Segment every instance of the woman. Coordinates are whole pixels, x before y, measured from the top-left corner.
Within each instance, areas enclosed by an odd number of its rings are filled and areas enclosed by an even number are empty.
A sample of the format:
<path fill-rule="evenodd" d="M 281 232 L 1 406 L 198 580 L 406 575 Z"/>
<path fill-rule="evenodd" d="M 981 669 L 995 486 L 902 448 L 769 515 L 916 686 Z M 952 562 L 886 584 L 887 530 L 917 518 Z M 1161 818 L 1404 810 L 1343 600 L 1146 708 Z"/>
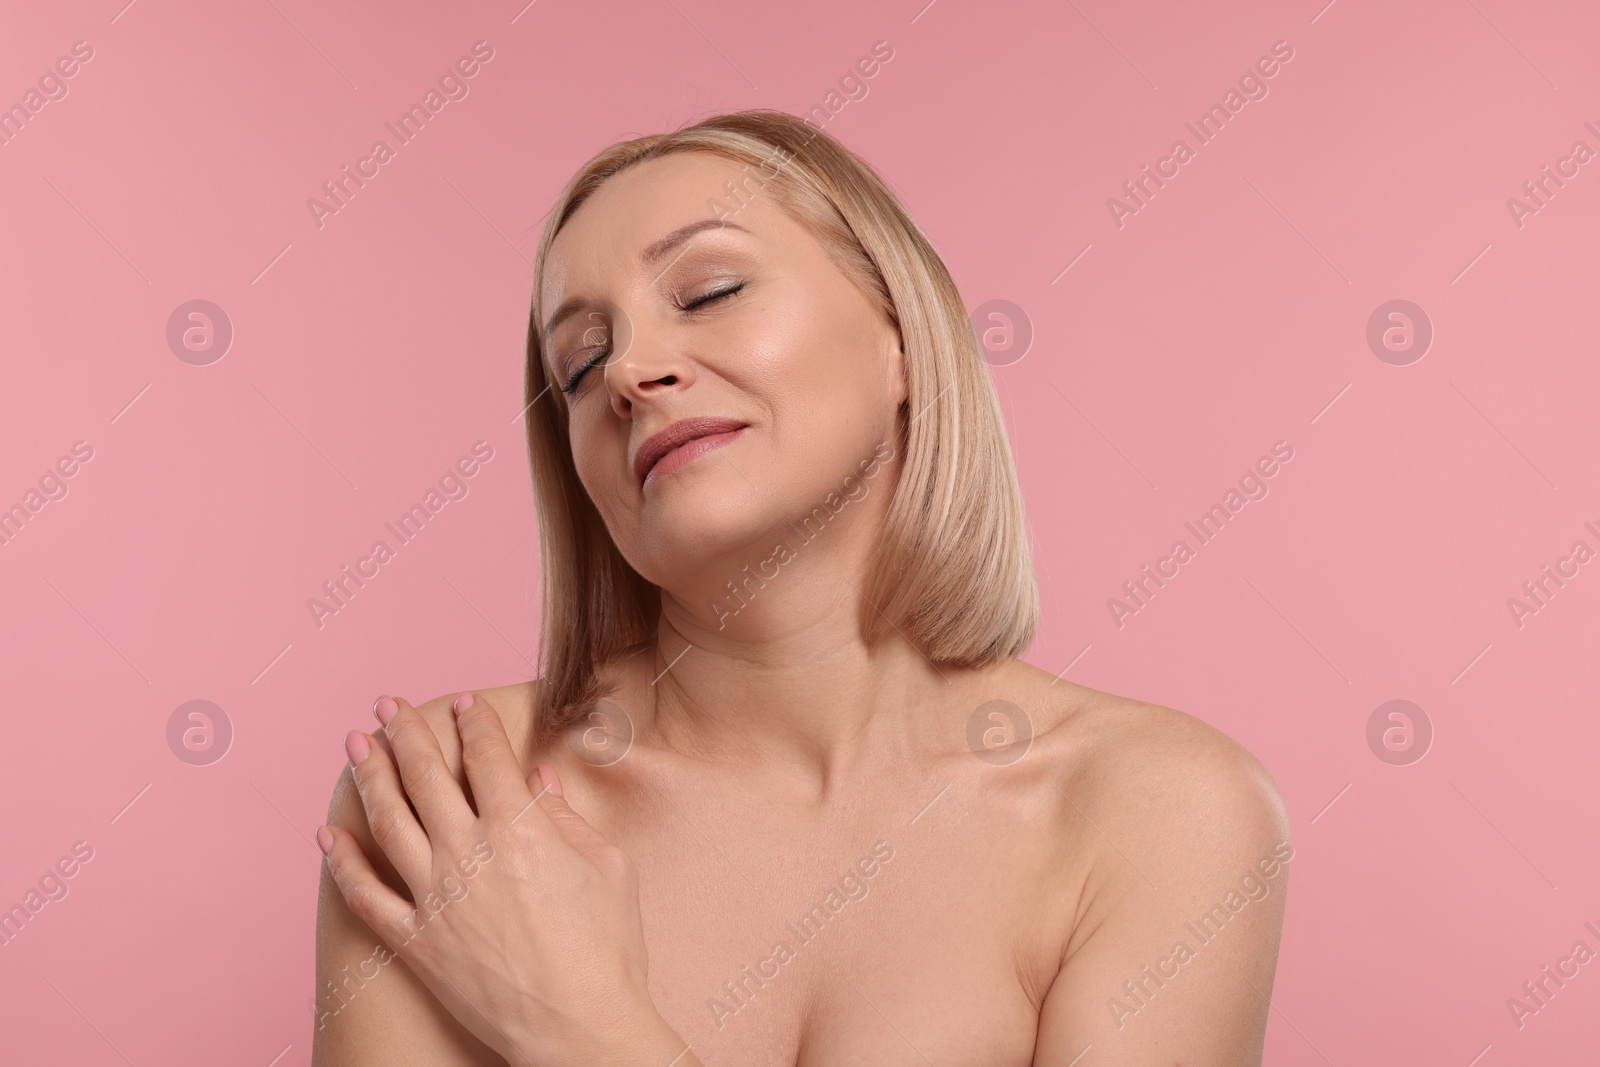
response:
<path fill-rule="evenodd" d="M 551 213 L 536 263 L 525 398 L 540 520 L 544 600 L 541 679 L 420 704 L 380 697 L 375 734 L 352 732 L 330 811 L 318 928 L 317 1064 L 786 1065 L 1259 1064 L 1285 899 L 1288 822 L 1271 777 L 1246 751 L 1194 717 L 1074 685 L 1019 661 L 1036 628 L 1037 596 L 1016 480 L 997 405 L 957 291 L 933 248 L 873 171 L 827 135 L 780 112 L 737 113 L 609 148 L 579 171 Z"/>

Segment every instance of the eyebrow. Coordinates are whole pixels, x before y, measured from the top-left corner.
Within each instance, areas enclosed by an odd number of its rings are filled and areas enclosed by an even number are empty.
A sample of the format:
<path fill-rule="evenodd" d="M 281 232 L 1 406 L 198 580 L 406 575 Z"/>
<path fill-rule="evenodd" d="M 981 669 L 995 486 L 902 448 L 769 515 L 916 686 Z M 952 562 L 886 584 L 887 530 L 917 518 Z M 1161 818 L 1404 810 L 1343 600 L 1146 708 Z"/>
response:
<path fill-rule="evenodd" d="M 711 228 L 736 230 L 748 234 L 748 230 L 732 221 L 707 218 L 684 225 L 651 244 L 641 253 L 640 262 L 647 267 L 654 265 L 698 233 Z M 580 296 L 573 296 L 564 301 L 550 317 L 544 326 L 543 337 L 547 340 L 556 327 L 582 309 L 588 301 Z"/>

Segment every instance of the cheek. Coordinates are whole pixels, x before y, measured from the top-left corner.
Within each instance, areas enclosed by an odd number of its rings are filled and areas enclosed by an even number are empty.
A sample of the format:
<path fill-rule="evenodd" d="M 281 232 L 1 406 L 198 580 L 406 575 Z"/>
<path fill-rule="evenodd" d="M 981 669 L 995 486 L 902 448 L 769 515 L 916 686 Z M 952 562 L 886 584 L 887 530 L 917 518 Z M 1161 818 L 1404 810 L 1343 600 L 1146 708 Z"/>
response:
<path fill-rule="evenodd" d="M 812 329 L 804 339 L 801 354 L 774 385 L 774 400 L 785 408 L 789 428 L 815 438 L 829 439 L 841 446 L 852 447 L 854 437 L 873 432 L 893 406 L 884 393 L 884 379 L 870 335 L 836 322 Z"/>
<path fill-rule="evenodd" d="M 873 336 L 864 326 L 857 309 L 833 300 L 805 298 L 783 302 L 752 318 L 747 328 L 729 349 L 735 356 L 726 363 L 729 375 L 742 390 L 792 415 L 797 411 L 813 426 L 846 418 L 855 421 L 863 409 L 870 408 L 881 387 Z"/>
<path fill-rule="evenodd" d="M 870 342 L 830 324 L 808 329 L 801 337 L 788 339 L 787 358 L 764 364 L 760 384 L 749 378 L 748 391 L 759 397 L 768 414 L 770 452 L 750 452 L 751 480 L 771 492 L 780 506 L 807 508 L 838 488 L 842 478 L 853 471 L 893 424 L 894 406 L 884 393 Z"/>
<path fill-rule="evenodd" d="M 584 425 L 582 417 L 569 414 L 568 440 L 570 453 L 580 482 L 590 497 L 598 502 L 605 491 L 604 466 L 599 460 L 603 445 L 599 434 L 591 428 Z"/>
<path fill-rule="evenodd" d="M 606 427 L 589 425 L 579 416 L 570 423 L 569 444 L 580 483 L 615 538 L 619 539 L 627 532 L 618 524 L 624 524 L 637 506 L 629 495 L 632 491 L 631 477 L 622 469 L 626 466 L 627 441 L 625 437 L 616 436 Z M 593 402 L 595 398 L 585 396 L 583 403 Z"/>

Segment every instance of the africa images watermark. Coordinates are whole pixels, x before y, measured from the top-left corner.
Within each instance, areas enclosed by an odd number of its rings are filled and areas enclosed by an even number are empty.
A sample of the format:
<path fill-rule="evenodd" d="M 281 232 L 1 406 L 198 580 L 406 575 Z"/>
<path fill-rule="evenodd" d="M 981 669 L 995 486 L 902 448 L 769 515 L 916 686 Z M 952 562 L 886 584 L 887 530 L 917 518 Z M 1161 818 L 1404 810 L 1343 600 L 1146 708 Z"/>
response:
<path fill-rule="evenodd" d="M 813 129 L 807 144 L 851 102 L 863 101 L 869 93 L 868 80 L 876 76 L 895 55 L 893 47 L 884 39 L 874 43 L 871 55 L 864 55 L 838 79 L 838 91 L 830 89 L 820 104 L 814 106 L 800 118 Z M 774 148 L 770 157 L 760 163 L 756 172 L 752 174 L 750 165 L 745 165 L 737 182 L 731 179 L 723 184 L 729 201 L 712 198 L 707 205 L 719 223 L 736 214 L 755 199 L 748 187 L 753 180 L 762 188 L 793 162 L 794 156 L 786 147 L 779 145 Z"/>
<path fill-rule="evenodd" d="M 382 967 L 398 957 L 398 949 L 410 944 L 449 904 L 458 902 L 468 896 L 469 886 L 465 883 L 476 876 L 495 856 L 493 846 L 486 841 L 481 841 L 473 846 L 472 854 L 456 861 L 463 878 L 448 873 L 440 881 L 439 887 L 444 893 L 443 898 L 435 891 L 422 896 L 419 905 L 405 921 L 407 936 L 395 950 L 379 943 L 368 956 L 356 964 L 354 972 L 348 963 L 342 970 L 338 981 L 326 980 L 321 995 L 322 1005 L 337 1004 L 331 1007 L 319 1006 L 316 996 L 307 1002 L 317 1019 L 317 1029 L 321 1030 L 330 1016 L 336 1015 L 353 1000 L 358 992 L 379 976 Z"/>
<path fill-rule="evenodd" d="M 830 89 L 820 104 L 814 106 L 801 116 L 802 120 L 820 130 L 842 111 L 849 103 L 865 99 L 869 91 L 867 80 L 876 76 L 895 55 L 893 47 L 885 40 L 880 39 L 873 44 L 871 55 L 863 55 L 838 80 L 838 91 Z"/>
<path fill-rule="evenodd" d="M 1294 851 L 1288 841 L 1273 845 L 1273 855 L 1261 857 L 1256 863 L 1261 879 L 1253 871 L 1242 876 L 1237 889 L 1230 889 L 1220 903 L 1214 905 L 1197 920 L 1185 922 L 1184 927 L 1198 944 L 1192 949 L 1187 940 L 1177 940 L 1168 955 L 1142 968 L 1140 976 L 1123 982 L 1123 995 L 1108 997 L 1107 1008 L 1120 1031 L 1128 1019 L 1148 1006 L 1158 991 L 1179 975 L 1181 967 L 1196 958 L 1198 951 L 1218 938 L 1231 918 L 1238 914 L 1251 902 L 1260 902 L 1271 893 L 1270 883 L 1292 859 Z"/>
<path fill-rule="evenodd" d="M 738 580 L 726 582 L 727 595 L 710 603 L 717 616 L 720 630 L 725 627 L 727 619 L 738 614 L 768 582 L 776 578 L 783 566 L 798 558 L 799 550 L 819 537 L 829 524 L 852 502 L 864 500 L 870 492 L 869 482 L 895 455 L 893 447 L 886 442 L 880 442 L 869 456 L 858 463 L 859 476 L 855 473 L 846 476 L 841 485 L 841 491 L 830 491 L 821 503 L 800 519 L 799 525 L 787 524 L 796 541 L 792 547 L 788 540 L 778 540 L 768 557 L 756 565 L 754 574 L 750 565 L 745 565 Z"/>
<path fill-rule="evenodd" d="M 1514 225 L 1519 231 L 1525 227 L 1527 218 L 1541 212 L 1565 185 L 1563 178 L 1570 180 L 1578 176 L 1583 166 L 1595 158 L 1596 152 L 1583 139 L 1576 139 L 1567 156 L 1558 157 L 1553 171 L 1549 164 L 1542 165 L 1540 177 L 1523 182 L 1522 190 L 1524 200 L 1514 196 L 1507 198 L 1506 205 Z M 1584 128 L 1600 140 L 1600 127 L 1592 120 L 1584 121 Z"/>
<path fill-rule="evenodd" d="M 1195 548 L 1182 538 L 1173 543 L 1168 554 L 1155 561 L 1154 569 L 1148 564 L 1143 565 L 1141 578 L 1127 580 L 1122 584 L 1127 600 L 1112 596 L 1105 603 L 1117 628 L 1123 629 L 1127 619 L 1145 609 L 1157 592 L 1180 573 L 1180 568 L 1195 558 L 1198 548 L 1210 543 L 1250 502 L 1264 500 L 1270 491 L 1267 481 L 1295 456 L 1293 446 L 1281 439 L 1272 445 L 1271 456 L 1263 455 L 1237 481 L 1237 488 L 1229 488 L 1222 498 L 1193 522 L 1185 522 L 1184 526 L 1197 540 Z"/>
<path fill-rule="evenodd" d="M 1266 80 L 1274 77 L 1296 54 L 1286 39 L 1273 42 L 1270 56 L 1263 55 L 1237 79 L 1237 89 L 1229 88 L 1220 102 L 1214 104 L 1192 123 L 1185 121 L 1184 126 L 1197 142 L 1193 147 L 1183 138 L 1176 139 L 1167 155 L 1157 158 L 1153 172 L 1149 164 L 1142 165 L 1142 176 L 1124 182 L 1122 187 L 1127 201 L 1111 196 L 1106 203 L 1112 222 L 1120 231 L 1126 224 L 1126 219 L 1141 212 L 1167 182 L 1179 176 L 1182 167 L 1196 157 L 1198 149 L 1212 142 L 1249 103 L 1263 101 L 1270 92 Z"/>
<path fill-rule="evenodd" d="M 449 502 L 464 500 L 470 491 L 469 481 L 494 457 L 494 449 L 485 439 L 473 443 L 470 456 L 463 456 L 437 480 L 437 488 L 429 488 L 420 502 L 414 504 L 392 523 L 385 520 L 384 527 L 396 538 L 397 547 L 391 547 L 385 539 L 377 539 L 366 554 L 355 561 L 354 570 L 350 564 L 344 565 L 336 578 L 325 581 L 322 588 L 326 601 L 315 596 L 307 598 L 306 606 L 318 630 L 323 629 L 327 618 L 345 609 L 367 582 L 379 575 L 381 567 L 396 558 L 398 546 L 410 544 L 423 529 Z"/>
<path fill-rule="evenodd" d="M 1596 951 L 1581 939 L 1574 942 L 1568 955 L 1557 958 L 1553 968 L 1548 963 L 1542 966 L 1538 977 L 1523 983 L 1521 996 L 1507 997 L 1506 1006 L 1518 1030 L 1525 1028 L 1527 1018 L 1536 1015 L 1549 1004 L 1566 983 L 1579 975 L 1581 968 L 1596 957 Z M 1600 940 L 1600 928 L 1592 921 L 1586 921 L 1583 927 Z"/>
<path fill-rule="evenodd" d="M 464 100 L 470 92 L 469 80 L 496 56 L 493 47 L 484 39 L 472 44 L 470 56 L 462 56 L 437 79 L 437 89 L 428 87 L 420 103 L 416 102 L 393 122 L 385 122 L 384 126 L 396 141 L 393 147 L 383 138 L 374 141 L 366 155 L 356 160 L 353 173 L 350 164 L 343 165 L 339 177 L 323 182 L 324 199 L 309 197 L 306 204 L 316 229 L 324 229 L 326 217 L 339 214 L 369 181 L 378 177 L 382 167 L 396 158 L 398 148 L 410 143 L 449 102 Z"/>
<path fill-rule="evenodd" d="M 727 200 L 714 197 L 708 199 L 708 208 L 719 223 L 725 222 L 754 201 L 759 193 L 765 189 L 766 183 L 777 177 L 794 159 L 794 155 L 781 145 L 774 148 L 772 154 L 760 163 L 753 173 L 750 164 L 744 164 L 737 182 L 732 179 L 725 181 L 723 187 Z M 753 180 L 759 187 L 752 193 L 749 186 Z"/>
<path fill-rule="evenodd" d="M 19 500 L 7 506 L 0 502 L 0 546 L 8 545 L 47 504 L 64 499 L 68 494 L 70 487 L 67 480 L 75 476 L 95 455 L 93 447 L 85 440 L 80 439 L 72 445 L 70 455 L 62 454 L 37 480 L 37 488 L 30 487 Z"/>
<path fill-rule="evenodd" d="M 0 914 L 0 947 L 8 946 L 37 915 L 50 903 L 65 899 L 70 890 L 67 880 L 73 878 L 95 855 L 92 845 L 83 839 L 72 844 L 71 855 L 63 855 L 37 880 L 38 889 L 30 888 L 19 902 Z"/>
<path fill-rule="evenodd" d="M 837 887 L 832 887 L 797 920 L 785 923 L 784 928 L 801 948 L 812 942 L 833 918 L 845 909 L 847 904 L 863 900 L 868 896 L 870 880 L 895 857 L 894 849 L 885 841 L 874 842 L 869 854 L 860 858 L 838 881 Z M 742 965 L 740 975 L 722 985 L 726 1001 L 715 996 L 708 998 L 707 1004 L 718 1030 L 722 1029 L 726 1018 L 735 1014 L 751 1004 L 756 993 L 781 974 L 781 967 L 796 958 L 798 952 L 785 940 L 777 940 L 766 956 L 756 962 L 754 973 L 749 965 Z"/>
<path fill-rule="evenodd" d="M 61 55 L 36 81 L 37 88 L 29 87 L 18 101 L 0 111 L 0 146 L 8 145 L 49 103 L 65 100 L 70 90 L 67 79 L 73 78 L 95 55 L 92 45 L 85 40 L 78 40 L 72 44 L 70 55 Z"/>
<path fill-rule="evenodd" d="M 1596 551 L 1583 538 L 1574 541 L 1568 554 L 1557 558 L 1553 566 L 1548 563 L 1542 565 L 1538 578 L 1524 581 L 1522 587 L 1526 600 L 1515 596 L 1507 598 L 1506 605 L 1516 628 L 1522 630 L 1528 618 L 1537 614 L 1547 606 L 1550 599 L 1572 579 L 1579 575 L 1581 567 L 1596 557 Z M 1594 521 L 1585 521 L 1584 527 L 1600 541 L 1600 529 Z"/>

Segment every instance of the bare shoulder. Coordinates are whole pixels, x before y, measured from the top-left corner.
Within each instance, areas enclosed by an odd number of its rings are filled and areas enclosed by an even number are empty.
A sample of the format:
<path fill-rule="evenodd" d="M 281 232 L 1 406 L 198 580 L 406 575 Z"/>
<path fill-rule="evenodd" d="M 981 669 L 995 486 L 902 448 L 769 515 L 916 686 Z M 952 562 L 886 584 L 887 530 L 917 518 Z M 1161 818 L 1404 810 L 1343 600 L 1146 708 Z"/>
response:
<path fill-rule="evenodd" d="M 1060 833 L 1080 857 L 1072 872 L 1074 912 L 1061 948 L 1061 965 L 1041 1012 L 1035 1062 L 1067 1062 L 1090 1042 L 1105 1064 L 1162 1062 L 1259 1064 L 1286 897 L 1288 863 L 1293 856 L 1283 798 L 1266 767 L 1245 747 L 1199 718 L 1176 709 L 1060 682 L 1038 671 L 1040 726 L 1036 738 L 1042 767 L 1060 792 Z"/>
<path fill-rule="evenodd" d="M 461 1026 L 396 955 L 381 949 L 381 939 L 349 910 L 325 863 L 322 868 L 317 921 L 317 994 L 314 1003 L 313 1065 L 472 1065 L 504 1062 Z M 347 762 L 333 788 L 327 823 L 347 831 L 357 839 L 379 878 L 396 892 L 412 900 L 412 893 L 375 841 Z M 500 712 L 514 750 L 530 773 L 538 755 L 527 742 L 531 735 L 536 681 L 472 691 Z M 451 692 L 414 705 L 432 727 L 451 772 L 465 785 L 458 730 L 450 706 L 459 693 Z M 382 736 L 374 719 L 364 730 L 382 745 Z"/>
<path fill-rule="evenodd" d="M 1282 840 L 1287 834 L 1287 812 L 1273 777 L 1259 759 L 1234 739 L 1196 716 L 1168 707 L 1052 679 L 1044 672 L 1028 667 L 1043 719 L 1037 726 L 1040 753 L 1065 780 L 1069 797 L 1091 818 L 1100 812 L 1151 845 L 1223 841 L 1226 837 Z"/>
<path fill-rule="evenodd" d="M 499 712 L 514 750 L 522 761 L 526 773 L 532 773 L 537 754 L 531 744 L 535 699 L 539 682 L 534 680 L 471 691 L 484 699 Z M 466 779 L 461 760 L 459 735 L 451 707 L 460 690 L 438 696 L 413 706 L 431 725 L 452 774 L 465 785 Z M 335 784 L 329 810 L 329 824 L 345 828 L 362 840 L 364 847 L 371 842 L 362 805 L 347 763 Z M 367 732 L 374 732 L 378 728 L 375 719 Z"/>

